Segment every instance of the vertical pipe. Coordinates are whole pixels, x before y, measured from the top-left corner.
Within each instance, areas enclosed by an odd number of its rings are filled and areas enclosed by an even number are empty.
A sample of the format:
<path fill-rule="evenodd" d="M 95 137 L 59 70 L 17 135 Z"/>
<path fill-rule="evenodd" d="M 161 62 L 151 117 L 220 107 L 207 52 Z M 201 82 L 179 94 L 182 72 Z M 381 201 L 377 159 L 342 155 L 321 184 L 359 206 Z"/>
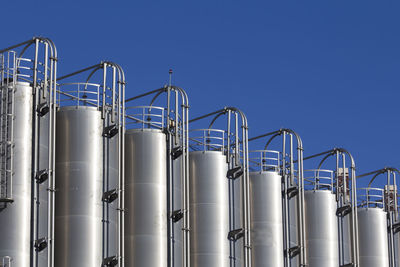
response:
<path fill-rule="evenodd" d="M 123 75 L 122 94 L 122 122 L 123 128 L 122 126 L 121 141 L 121 205 L 120 214 L 121 220 L 120 218 L 121 230 L 121 239 L 120 243 L 121 251 L 121 267 L 125 267 L 125 248 L 124 244 L 125 228 L 124 222 L 125 206 L 125 133 L 126 129 L 125 118 L 125 78 Z"/>
<path fill-rule="evenodd" d="M 285 156 L 286 152 L 286 132 L 284 131 L 280 134 L 282 134 L 282 148 L 281 169 L 281 173 L 283 181 L 284 188 L 283 193 L 283 205 L 285 220 L 284 227 L 285 227 L 284 231 L 285 239 L 285 250 L 284 248 L 286 260 L 285 261 L 287 267 L 291 266 L 290 259 L 290 232 L 289 227 L 290 221 L 288 209 L 289 208 L 288 201 L 288 197 L 287 193 L 288 187 L 287 188 L 286 170 L 285 166 L 286 164 L 286 160 Z"/>
<path fill-rule="evenodd" d="M 32 228 L 31 247 L 31 266 L 36 267 L 38 266 L 37 257 L 37 252 L 34 246 L 35 242 L 38 238 L 38 215 L 37 217 L 38 208 L 36 206 L 38 199 L 38 193 L 36 188 L 35 177 L 38 170 L 38 122 L 38 118 L 36 110 L 38 103 L 37 82 L 38 76 L 37 76 L 39 39 L 35 39 L 35 51 L 33 71 L 33 110 L 32 114 L 33 118 L 32 121 L 33 125 L 32 140 L 32 180 L 32 187 L 31 185 L 32 195 L 32 223 L 31 230 Z"/>
<path fill-rule="evenodd" d="M 243 130 L 244 134 L 244 138 L 243 136 L 245 146 L 244 151 L 244 155 L 245 161 L 244 159 L 245 169 L 244 169 L 246 176 L 245 174 L 246 184 L 246 207 L 247 211 L 246 213 L 247 219 L 246 223 L 247 243 L 246 242 L 247 250 L 247 257 L 248 267 L 252 267 L 252 260 L 251 247 L 252 243 L 251 236 L 251 231 L 250 226 L 251 228 L 250 220 L 251 216 L 250 211 L 251 213 L 250 204 L 250 189 L 249 164 L 249 160 L 248 139 L 248 134 L 247 119 L 244 120 L 246 120 L 245 125 Z"/>

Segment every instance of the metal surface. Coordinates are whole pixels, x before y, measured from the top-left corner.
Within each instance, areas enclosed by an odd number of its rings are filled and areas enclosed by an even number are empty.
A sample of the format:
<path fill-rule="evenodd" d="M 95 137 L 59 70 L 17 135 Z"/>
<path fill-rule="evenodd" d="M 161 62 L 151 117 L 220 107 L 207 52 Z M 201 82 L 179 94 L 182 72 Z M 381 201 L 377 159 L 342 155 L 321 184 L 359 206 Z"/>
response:
<path fill-rule="evenodd" d="M 17 266 L 26 267 L 30 266 L 31 238 L 31 191 L 32 151 L 32 102 L 33 104 L 32 89 L 27 82 L 18 82 L 15 88 L 15 104 L 18 108 L 15 109 L 14 125 L 14 153 L 13 155 L 14 173 L 12 181 L 12 197 L 14 202 L 9 204 L 0 203 L 0 258 L 7 256 L 11 257 L 13 265 Z M 0 90 L 7 90 L 5 87 Z"/>
<path fill-rule="evenodd" d="M 56 204 L 57 208 L 56 215 L 56 250 L 56 265 L 63 266 L 112 266 L 117 265 L 123 267 L 124 249 L 123 239 L 124 233 L 124 157 L 125 113 L 124 101 L 125 81 L 124 72 L 118 64 L 106 60 L 100 63 L 64 76 L 58 79 L 63 80 L 90 71 L 84 78 L 86 82 L 82 83 L 72 82 L 60 84 L 57 96 L 57 104 L 61 107 L 57 113 L 57 119 L 61 120 L 57 125 L 57 195 Z M 88 82 L 94 77 L 99 80 L 100 84 Z"/>
<path fill-rule="evenodd" d="M 305 234 L 304 178 L 303 161 L 303 146 L 301 138 L 296 132 L 291 129 L 287 129 L 283 128 L 278 130 L 260 135 L 249 139 L 249 141 L 255 140 L 266 137 L 269 138 L 264 147 L 264 153 L 269 151 L 268 147 L 276 137 L 281 137 L 281 149 L 278 153 L 279 157 L 268 157 L 264 158 L 260 165 L 264 165 L 270 169 L 274 169 L 279 172 L 282 177 L 282 205 L 283 235 L 284 267 L 290 267 L 307 266 L 307 254 Z M 271 159 L 274 159 L 271 165 Z"/>
<path fill-rule="evenodd" d="M 189 161 L 190 163 L 190 188 L 191 194 L 190 201 L 191 217 L 190 215 L 191 233 L 191 265 L 194 267 L 226 267 L 230 266 L 230 256 L 228 235 L 229 229 L 229 194 L 227 174 L 228 168 L 225 155 L 217 151 L 194 151 L 190 153 Z"/>
<path fill-rule="evenodd" d="M 386 213 L 380 208 L 358 208 L 358 218 L 360 254 L 360 267 L 389 267 L 388 244 L 386 217 Z"/>
<path fill-rule="evenodd" d="M 55 215 L 55 266 L 60 267 L 83 266 L 102 266 L 102 218 L 103 204 L 102 200 L 103 188 L 103 144 L 103 122 L 101 118 L 101 113 L 96 107 L 74 106 L 72 107 L 61 107 L 57 113 L 56 144 L 56 187 L 57 193 Z"/>
<path fill-rule="evenodd" d="M 207 129 L 198 129 L 193 131 L 202 133 L 199 136 L 191 135 L 191 147 L 194 153 L 198 153 L 200 149 L 205 153 L 209 152 L 216 153 L 220 153 L 224 156 L 228 171 L 225 176 L 228 178 L 228 211 L 229 231 L 228 235 L 229 243 L 229 261 L 230 266 L 240 266 L 251 267 L 252 263 L 250 217 L 250 193 L 249 170 L 248 131 L 247 119 L 244 113 L 240 110 L 234 107 L 226 107 L 222 109 L 190 120 L 190 122 L 195 122 L 213 116 L 212 120 L 209 124 Z M 223 130 L 217 130 L 212 128 L 218 118 L 224 116 L 226 119 L 226 128 Z M 198 220 L 203 220 L 196 217 L 204 217 L 205 214 L 197 215 L 197 211 L 192 208 L 191 213 L 196 219 L 197 226 L 199 225 Z M 198 259 L 192 260 L 192 262 L 198 262 L 202 255 L 197 255 Z M 190 244 L 195 245 L 200 241 L 196 240 Z M 202 258 L 205 261 L 213 257 L 205 257 Z M 198 235 L 190 236 L 199 239 Z M 213 175 L 211 169 L 209 175 Z M 216 244 L 211 244 L 212 248 Z M 197 248 L 191 251 L 196 251 Z"/>
<path fill-rule="evenodd" d="M 126 131 L 126 145 L 125 149 L 126 163 L 126 167 L 125 171 L 126 177 L 126 190 L 125 206 L 127 210 L 125 220 L 125 247 L 126 253 L 125 262 L 126 266 L 139 267 L 145 266 L 160 267 L 168 266 L 167 254 L 168 252 L 167 219 L 167 186 L 166 135 L 159 130 L 151 129 L 134 129 Z"/>
<path fill-rule="evenodd" d="M 308 267 L 335 267 L 339 266 L 338 235 L 338 231 L 337 233 L 338 226 L 336 214 L 336 202 L 335 195 L 329 190 L 311 190 L 305 192 L 306 227 L 306 234 L 308 257 Z"/>
<path fill-rule="evenodd" d="M 283 245 L 282 199 L 281 186 L 281 177 L 276 171 L 264 171 L 260 172 L 250 172 L 250 195 L 252 240 L 252 261 L 254 267 L 262 267 L 267 266 L 280 267 L 284 266 Z"/>

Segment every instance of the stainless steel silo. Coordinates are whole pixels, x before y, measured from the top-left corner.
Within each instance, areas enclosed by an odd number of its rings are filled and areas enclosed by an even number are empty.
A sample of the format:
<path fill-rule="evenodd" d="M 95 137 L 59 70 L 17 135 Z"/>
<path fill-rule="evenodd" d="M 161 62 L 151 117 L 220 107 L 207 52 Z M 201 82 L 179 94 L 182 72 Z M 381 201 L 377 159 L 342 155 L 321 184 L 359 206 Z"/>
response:
<path fill-rule="evenodd" d="M 386 218 L 386 212 L 380 208 L 366 207 L 358 209 L 358 217 L 360 256 L 360 267 L 389 267 L 388 244 L 388 236 Z"/>
<path fill-rule="evenodd" d="M 311 175 L 305 175 L 305 179 L 309 184 L 308 190 L 305 193 L 305 202 L 306 238 L 307 252 L 308 258 L 308 263 L 310 267 L 326 266 L 327 267 L 335 267 L 339 265 L 338 224 L 336 213 L 337 208 L 336 197 L 334 190 L 334 180 L 332 171 L 324 170 L 314 170 L 305 172 Z"/>
<path fill-rule="evenodd" d="M 126 254 L 125 260 L 126 266 L 146 266 L 163 267 L 172 266 L 177 267 L 189 265 L 188 238 L 188 197 L 189 193 L 188 178 L 188 130 L 188 99 L 184 89 L 170 85 L 129 99 L 125 102 L 137 100 L 149 95 L 153 96 L 149 105 L 139 105 L 126 107 L 127 126 L 125 151 L 126 167 L 125 166 L 126 182 L 125 191 L 127 196 L 125 200 L 126 211 L 125 222 L 126 229 L 124 238 Z M 155 106 L 154 102 L 161 96 L 166 96 L 167 101 L 160 106 Z"/>
<path fill-rule="evenodd" d="M 189 157 L 190 165 L 190 188 L 191 192 L 190 205 L 192 216 L 190 217 L 191 231 L 191 267 L 228 267 L 230 263 L 229 255 L 230 256 L 228 235 L 229 231 L 229 195 L 228 180 L 226 176 L 228 169 L 228 165 L 226 161 L 226 157 L 222 152 L 216 151 L 191 151 Z"/>
<path fill-rule="evenodd" d="M 24 267 L 30 266 L 31 246 L 31 189 L 32 185 L 31 181 L 32 161 L 32 108 L 33 102 L 32 89 L 27 82 L 17 82 L 15 88 L 14 97 L 15 104 L 14 121 L 14 127 L 13 142 L 14 146 L 13 163 L 10 162 L 11 158 L 1 160 L 7 161 L 6 166 L 14 165 L 12 167 L 14 174 L 11 181 L 12 185 L 12 203 L 6 204 L 0 202 L 0 257 L 10 256 L 13 259 L 13 265 Z M 6 88 L 1 88 L 3 97 L 9 90 L 14 90 L 14 88 Z M 2 126 L 6 125 L 4 121 L 4 109 L 2 115 Z M 6 103 L 4 97 L 2 102 L 3 108 Z M 2 176 L 7 174 L 2 171 Z M 6 146 L 3 142 L 2 147 Z"/>
<path fill-rule="evenodd" d="M 51 185 L 53 181 L 54 149 L 53 151 L 54 131 L 54 97 L 56 82 L 57 51 L 54 43 L 48 38 L 34 37 L 28 41 L 0 50 L 0 89 L 1 93 L 0 102 L 0 226 L 0 263 L 9 265 L 22 267 L 53 266 L 52 257 L 53 246 L 52 239 L 53 214 L 49 211 L 54 209 L 54 191 Z"/>
<path fill-rule="evenodd" d="M 260 267 L 267 266 L 282 267 L 284 266 L 283 245 L 283 233 L 282 210 L 282 177 L 275 171 L 250 172 L 251 221 L 252 237 L 253 243 L 252 254 L 253 267 Z"/>
<path fill-rule="evenodd" d="M 167 203 L 167 155 L 166 136 L 161 130 L 153 129 L 132 129 L 126 131 L 126 167 L 125 171 L 126 179 L 126 207 L 127 211 L 125 219 L 125 223 L 126 229 L 125 234 L 126 266 L 138 267 L 141 266 L 150 266 L 159 267 L 168 266 Z"/>
<path fill-rule="evenodd" d="M 57 113 L 56 174 L 56 188 L 57 192 L 55 222 L 55 248 L 55 265 L 60 267 L 79 266 L 102 266 L 102 234 L 103 204 L 102 200 L 103 190 L 103 147 L 103 123 L 100 112 L 97 107 L 77 106 L 61 107 Z"/>
<path fill-rule="evenodd" d="M 85 83 L 65 83 L 61 85 L 58 94 L 58 104 L 56 132 L 56 187 L 57 193 L 55 215 L 55 265 L 60 267 L 79 266 L 123 266 L 123 199 L 123 189 L 124 177 L 123 173 L 124 129 L 123 103 L 124 95 L 124 82 L 123 71 L 117 64 L 110 62 L 104 62 L 59 78 L 62 80 L 89 70 L 93 70 L 89 77 L 93 77 L 97 70 L 102 70 L 103 84 Z M 111 85 L 106 84 L 108 71 L 112 71 Z"/>

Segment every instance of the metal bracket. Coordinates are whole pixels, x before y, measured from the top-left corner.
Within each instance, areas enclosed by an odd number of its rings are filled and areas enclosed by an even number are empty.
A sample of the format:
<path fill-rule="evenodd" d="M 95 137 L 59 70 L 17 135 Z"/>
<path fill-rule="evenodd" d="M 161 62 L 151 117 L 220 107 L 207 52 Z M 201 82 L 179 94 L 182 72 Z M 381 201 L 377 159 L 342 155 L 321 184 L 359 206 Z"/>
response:
<path fill-rule="evenodd" d="M 0 198 L 0 203 L 12 203 L 15 201 L 13 199 L 9 198 Z"/>
<path fill-rule="evenodd" d="M 292 186 L 294 187 L 289 187 L 287 190 L 287 194 L 289 198 L 290 199 L 295 196 L 299 193 L 298 187 L 296 186 Z"/>
<path fill-rule="evenodd" d="M 37 111 L 40 117 L 43 117 L 44 116 L 49 112 L 50 108 L 47 102 L 46 102 L 39 104 L 37 108 Z"/>
<path fill-rule="evenodd" d="M 398 223 L 393 224 L 392 228 L 394 233 L 398 233 L 400 230 L 400 222 L 396 222 Z"/>
<path fill-rule="evenodd" d="M 243 171 L 241 166 L 237 166 L 239 167 L 235 167 L 227 171 L 227 178 L 229 179 L 233 179 L 233 180 L 238 178 L 243 175 Z"/>
<path fill-rule="evenodd" d="M 184 214 L 182 210 L 180 209 L 178 210 L 173 211 L 170 217 L 174 223 L 175 223 L 181 220 L 182 219 Z"/>
<path fill-rule="evenodd" d="M 49 171 L 46 169 L 38 171 L 35 178 L 37 183 L 40 184 L 41 184 L 47 180 L 49 176 Z"/>
<path fill-rule="evenodd" d="M 288 253 L 286 249 L 285 251 L 285 254 L 289 254 L 287 255 L 291 258 L 295 257 L 300 254 L 300 246 L 297 246 L 293 247 L 289 248 L 289 249 Z"/>
<path fill-rule="evenodd" d="M 105 127 L 103 134 L 104 137 L 112 138 L 113 137 L 118 133 L 118 129 L 116 125 L 117 124 L 115 124 Z"/>
<path fill-rule="evenodd" d="M 47 249 L 48 241 L 47 243 L 47 238 L 41 238 L 37 240 L 36 239 L 34 246 L 36 251 L 39 252 L 43 251 L 46 247 Z"/>
<path fill-rule="evenodd" d="M 102 263 L 102 267 L 113 267 L 118 265 L 118 257 L 116 256 L 110 256 L 112 257 L 108 257 L 104 259 L 103 259 Z"/>
<path fill-rule="evenodd" d="M 351 214 L 351 205 L 348 204 L 342 207 L 339 207 L 336 212 L 336 216 L 343 217 L 349 214 L 350 212 Z"/>
<path fill-rule="evenodd" d="M 173 148 L 171 153 L 172 157 L 173 161 L 174 160 L 178 158 L 183 154 L 183 150 L 181 146 L 180 146 Z"/>
<path fill-rule="evenodd" d="M 241 228 L 233 230 L 228 233 L 228 239 L 232 241 L 236 241 L 244 236 L 244 230 Z"/>
<path fill-rule="evenodd" d="M 102 200 L 104 202 L 111 203 L 117 199 L 118 197 L 118 190 L 116 189 L 114 189 L 103 193 Z"/>

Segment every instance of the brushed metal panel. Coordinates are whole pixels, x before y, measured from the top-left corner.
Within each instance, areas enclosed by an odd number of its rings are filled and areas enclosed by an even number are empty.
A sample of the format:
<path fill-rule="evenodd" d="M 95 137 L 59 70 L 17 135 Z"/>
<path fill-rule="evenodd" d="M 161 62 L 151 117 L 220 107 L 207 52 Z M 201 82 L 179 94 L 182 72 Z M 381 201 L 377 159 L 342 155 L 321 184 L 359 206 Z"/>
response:
<path fill-rule="evenodd" d="M 338 226 L 336 212 L 336 204 L 335 195 L 327 190 L 311 190 L 305 192 L 305 204 L 306 236 L 306 241 L 308 261 L 308 267 L 318 267 L 322 266 L 327 267 L 337 267 L 339 264 L 338 237 Z"/>
<path fill-rule="evenodd" d="M 228 180 L 226 176 L 228 168 L 225 156 L 220 152 L 208 151 L 204 152 L 200 151 L 190 152 L 189 164 L 190 170 L 190 191 L 191 189 L 190 201 L 191 217 L 190 215 L 191 231 L 191 267 L 229 267 L 229 241 L 227 238 L 229 230 L 229 195 Z"/>
<path fill-rule="evenodd" d="M 30 251 L 31 205 L 31 193 L 32 137 L 32 107 L 33 103 L 32 90 L 28 83 L 22 82 L 18 82 L 15 88 L 15 94 L 14 143 L 14 155 L 13 196 L 14 202 L 8 205 L 3 210 L 0 205 L 0 257 L 9 256 L 13 258 L 13 266 L 26 267 L 30 267 Z"/>
<path fill-rule="evenodd" d="M 102 140 L 103 124 L 100 111 L 93 107 L 61 107 L 57 113 L 56 142 L 56 195 L 55 222 L 55 266 L 60 267 L 83 266 L 100 266 L 102 261 L 102 217 L 103 205 L 102 201 L 103 185 L 103 144 Z"/>
<path fill-rule="evenodd" d="M 360 263 L 360 267 L 389 267 L 388 250 L 387 224 L 386 222 L 386 212 L 379 208 L 359 208 L 358 211 L 359 243 Z"/>
<path fill-rule="evenodd" d="M 253 267 L 260 267 L 269 266 L 280 267 L 284 266 L 283 259 L 283 236 L 282 213 L 282 201 L 281 176 L 274 172 L 267 171 L 269 172 L 250 172 L 250 186 L 251 192 L 250 196 L 251 212 L 251 224 L 252 246 L 252 259 Z"/>
<path fill-rule="evenodd" d="M 166 153 L 166 138 L 165 134 L 158 130 L 148 129 L 135 129 L 126 131 L 125 144 L 125 152 L 126 166 L 125 173 L 126 177 L 125 206 L 126 210 L 125 219 L 125 265 L 135 267 L 151 266 L 154 267 L 167 267 L 167 257 L 167 186 Z"/>

